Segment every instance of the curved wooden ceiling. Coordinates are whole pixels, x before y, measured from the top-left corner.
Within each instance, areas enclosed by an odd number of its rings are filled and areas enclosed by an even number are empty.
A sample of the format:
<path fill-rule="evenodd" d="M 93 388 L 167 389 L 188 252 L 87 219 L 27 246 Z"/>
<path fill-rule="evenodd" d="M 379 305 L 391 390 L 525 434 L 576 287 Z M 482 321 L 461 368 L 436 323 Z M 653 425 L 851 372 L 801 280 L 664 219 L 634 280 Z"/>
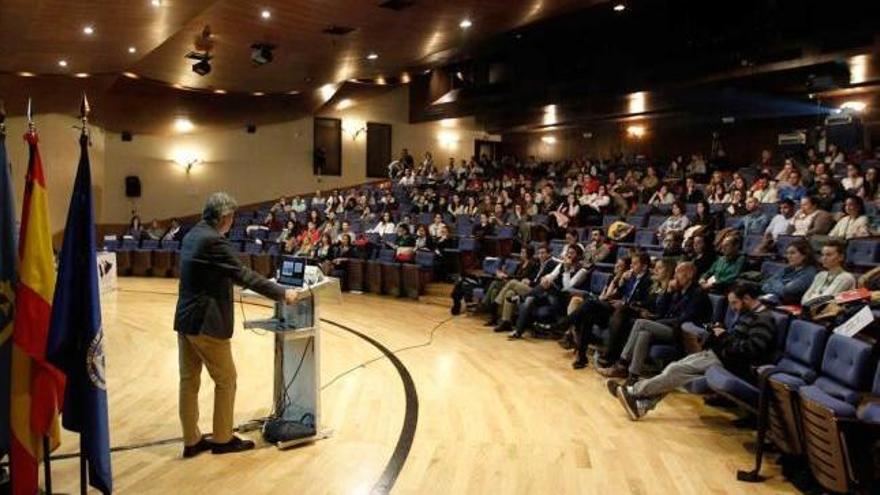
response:
<path fill-rule="evenodd" d="M 381 7 L 382 0 L 306 0 L 253 2 L 245 0 L 161 0 L 157 8 L 148 0 L 76 0 L 4 0 L 0 20 L 0 70 L 42 73 L 93 73 L 130 71 L 157 80 L 199 88 L 222 88 L 227 90 L 281 92 L 308 89 L 307 78 L 315 85 L 340 82 L 344 79 L 395 75 L 407 68 L 442 62 L 433 56 L 542 19 L 595 4 L 600 0 L 417 0 L 401 11 Z M 190 71 L 191 62 L 183 58 L 193 47 L 193 40 L 207 24 L 211 26 L 215 43 L 213 73 L 203 78 Z M 255 68 L 250 61 L 250 44 L 267 41 L 278 46 L 273 63 Z M 329 26 L 348 26 L 355 30 L 341 37 L 324 33 Z M 465 17 L 473 22 L 471 29 L 463 30 L 458 25 Z M 96 33 L 87 36 L 82 31 L 85 26 L 93 26 Z M 375 62 L 365 59 L 373 51 L 380 56 Z M 66 69 L 57 66 L 61 58 L 70 63 Z M 262 19 L 261 10 L 269 10 L 271 19 Z M 128 47 L 135 47 L 136 53 L 129 53 Z"/>

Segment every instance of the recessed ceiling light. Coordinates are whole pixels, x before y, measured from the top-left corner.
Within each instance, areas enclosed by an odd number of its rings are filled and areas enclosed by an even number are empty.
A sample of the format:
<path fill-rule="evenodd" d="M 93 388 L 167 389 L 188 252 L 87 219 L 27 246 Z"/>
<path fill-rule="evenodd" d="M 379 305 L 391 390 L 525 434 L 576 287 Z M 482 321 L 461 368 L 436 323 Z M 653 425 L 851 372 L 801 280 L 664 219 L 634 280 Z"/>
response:
<path fill-rule="evenodd" d="M 131 79 L 137 79 L 140 77 L 136 74 L 131 72 L 123 72 L 123 76 L 124 76 Z"/>
<path fill-rule="evenodd" d="M 459 27 L 462 29 L 467 29 L 473 26 L 472 21 L 466 18 L 460 22 Z"/>
<path fill-rule="evenodd" d="M 226 94 L 227 92 L 226 90 L 220 89 L 215 89 L 213 92 L 216 94 Z"/>
<path fill-rule="evenodd" d="M 132 54 L 136 53 L 137 49 L 134 46 L 130 46 L 128 49 L 128 53 Z"/>
<path fill-rule="evenodd" d="M 194 129 L 194 125 L 192 121 L 185 117 L 177 117 L 174 122 L 174 128 L 176 132 L 182 133 L 186 133 L 190 132 Z"/>
<path fill-rule="evenodd" d="M 35 77 L 35 74 L 31 72 L 21 71 L 23 72 L 18 72 L 17 75 L 21 77 Z"/>
<path fill-rule="evenodd" d="M 296 90 L 293 90 L 288 92 L 289 95 L 296 95 L 300 94 L 300 91 Z"/>
<path fill-rule="evenodd" d="M 614 5 L 613 10 L 617 12 L 621 12 L 625 10 L 626 9 L 626 5 L 622 3 L 618 3 Z"/>
<path fill-rule="evenodd" d="M 366 58 L 369 60 L 374 60 L 378 59 L 379 55 L 374 52 L 369 53 Z"/>
<path fill-rule="evenodd" d="M 87 73 L 82 72 L 80 73 L 76 73 L 75 76 L 77 78 L 88 78 L 90 75 Z"/>
<path fill-rule="evenodd" d="M 68 66 L 68 62 L 65 60 L 63 59 L 58 61 L 58 65 L 61 67 L 66 67 Z"/>
<path fill-rule="evenodd" d="M 92 35 L 94 34 L 94 30 L 93 26 L 89 25 L 88 25 L 83 28 L 83 33 L 87 35 Z"/>
<path fill-rule="evenodd" d="M 272 15 L 270 11 L 266 9 L 265 9 L 261 11 L 261 17 L 266 20 L 270 19 Z"/>
<path fill-rule="evenodd" d="M 263 92 L 258 91 L 256 92 L 252 92 L 253 96 L 263 96 L 266 94 Z"/>
<path fill-rule="evenodd" d="M 151 0 L 151 5 L 154 7 L 160 7 L 162 3 L 161 0 Z"/>

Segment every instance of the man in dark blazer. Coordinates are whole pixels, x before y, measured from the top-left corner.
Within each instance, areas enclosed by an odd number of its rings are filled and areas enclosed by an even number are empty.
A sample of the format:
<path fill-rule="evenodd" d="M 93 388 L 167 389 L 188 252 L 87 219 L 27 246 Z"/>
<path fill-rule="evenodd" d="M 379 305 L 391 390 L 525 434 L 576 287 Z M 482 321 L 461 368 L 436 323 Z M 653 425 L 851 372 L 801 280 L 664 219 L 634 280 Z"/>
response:
<path fill-rule="evenodd" d="M 592 330 L 594 325 L 607 326 L 612 316 L 615 312 L 643 304 L 647 298 L 652 283 L 649 271 L 651 261 L 649 254 L 641 252 L 631 258 L 631 268 L 623 277 L 619 286 L 612 292 L 601 295 L 594 294 L 596 298 L 587 300 L 572 313 L 564 318 L 558 327 L 567 329 L 572 323 L 575 327 L 576 358 L 572 368 L 579 369 L 586 367 L 588 363 L 587 352 L 589 344 L 593 342 Z"/>
<path fill-rule="evenodd" d="M 667 292 L 658 304 L 658 317 L 654 319 L 636 319 L 619 361 L 610 367 L 596 369 L 601 375 L 611 378 L 639 377 L 643 366 L 648 358 L 651 344 L 678 342 L 682 323 L 689 321 L 698 324 L 706 323 L 711 315 L 711 303 L 706 293 L 701 289 L 696 280 L 696 266 L 691 262 L 683 261 L 676 266 L 673 280 L 668 285 Z"/>
<path fill-rule="evenodd" d="M 241 265 L 237 254 L 224 236 L 230 230 L 237 205 L 234 199 L 225 193 L 219 192 L 211 195 L 206 202 L 201 221 L 183 237 L 181 249 L 181 271 L 174 327 L 178 334 L 180 380 L 179 399 L 179 411 L 184 437 L 184 457 L 188 458 L 210 449 L 215 455 L 252 449 L 255 443 L 233 436 L 233 416 L 236 385 L 236 372 L 231 352 L 231 339 L 234 325 L 233 284 L 243 286 L 274 300 L 292 303 L 296 301 L 300 292 L 280 286 Z M 198 395 L 202 366 L 207 368 L 215 384 L 214 411 L 212 440 L 208 441 L 198 429 Z"/>

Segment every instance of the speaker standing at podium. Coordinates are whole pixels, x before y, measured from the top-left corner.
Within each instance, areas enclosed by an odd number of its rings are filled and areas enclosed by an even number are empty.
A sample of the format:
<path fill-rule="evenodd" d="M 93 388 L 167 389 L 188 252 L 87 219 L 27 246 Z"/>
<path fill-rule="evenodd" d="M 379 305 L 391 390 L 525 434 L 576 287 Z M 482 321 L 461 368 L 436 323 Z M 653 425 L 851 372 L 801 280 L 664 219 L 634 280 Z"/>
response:
<path fill-rule="evenodd" d="M 255 443 L 233 436 L 233 415 L 236 386 L 236 372 L 230 345 L 234 325 L 233 284 L 241 285 L 271 299 L 291 303 L 296 302 L 299 292 L 276 284 L 243 266 L 225 235 L 231 228 L 237 204 L 227 193 L 219 192 L 211 195 L 206 202 L 201 220 L 183 239 L 181 249 L 181 271 L 174 327 L 178 334 L 180 380 L 179 399 L 179 411 L 184 437 L 184 458 L 192 457 L 207 450 L 220 454 L 252 449 Z M 198 429 L 198 394 L 203 364 L 215 383 L 213 427 L 212 440 L 208 441 Z"/>

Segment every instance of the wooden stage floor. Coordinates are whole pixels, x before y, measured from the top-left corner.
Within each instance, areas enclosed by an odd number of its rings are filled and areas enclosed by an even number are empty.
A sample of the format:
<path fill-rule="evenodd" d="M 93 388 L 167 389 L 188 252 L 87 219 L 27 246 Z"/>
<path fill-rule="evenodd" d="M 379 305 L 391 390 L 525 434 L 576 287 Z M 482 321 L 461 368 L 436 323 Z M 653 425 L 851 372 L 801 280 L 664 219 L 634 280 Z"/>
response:
<path fill-rule="evenodd" d="M 418 395 L 417 427 L 411 449 L 391 494 L 558 494 L 795 493 L 771 460 L 765 463 L 763 484 L 737 483 L 734 471 L 751 466 L 754 433 L 730 426 L 732 415 L 703 405 L 700 398 L 680 393 L 672 395 L 644 420 L 634 424 L 605 389 L 603 381 L 592 369 L 576 371 L 570 367 L 571 356 L 552 342 L 528 340 L 512 342 L 482 326 L 483 320 L 460 315 L 437 328 L 432 345 L 400 352 L 399 358 L 411 375 Z M 112 455 L 116 493 L 197 494 L 368 494 L 375 487 L 399 442 L 407 402 L 399 371 L 386 359 L 380 359 L 333 382 L 322 393 L 324 426 L 334 429 L 332 438 L 284 452 L 262 443 L 255 432 L 247 435 L 258 442 L 258 449 L 242 454 L 213 456 L 209 453 L 183 461 L 179 442 L 116 452 Z M 172 325 L 177 286 L 176 280 L 120 278 L 120 290 L 104 298 L 103 307 L 112 446 L 126 446 L 180 437 L 177 410 L 177 350 Z M 325 305 L 323 316 L 367 334 L 391 350 L 426 342 L 433 327 L 450 318 L 447 307 L 384 297 L 346 294 L 342 304 Z M 232 344 L 238 370 L 236 424 L 268 414 L 271 399 L 272 338 L 241 329 L 241 308 L 236 304 L 237 330 Z M 348 331 L 327 324 L 323 326 L 322 383 L 359 364 L 382 354 L 375 346 Z M 54 489 L 72 494 L 78 491 L 78 461 L 71 459 L 54 462 Z M 201 397 L 202 429 L 211 431 L 212 383 L 205 372 Z M 65 431 L 59 455 L 77 451 L 76 438 Z M 249 304 L 243 309 L 249 318 L 269 316 L 270 310 Z"/>

